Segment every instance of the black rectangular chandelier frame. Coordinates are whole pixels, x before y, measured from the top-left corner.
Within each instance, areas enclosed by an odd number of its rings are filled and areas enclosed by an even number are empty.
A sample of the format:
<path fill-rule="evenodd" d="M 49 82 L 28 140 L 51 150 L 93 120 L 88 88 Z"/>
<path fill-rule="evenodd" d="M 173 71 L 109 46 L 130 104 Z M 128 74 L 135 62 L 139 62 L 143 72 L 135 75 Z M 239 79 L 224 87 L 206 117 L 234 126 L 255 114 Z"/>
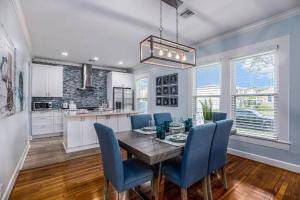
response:
<path fill-rule="evenodd" d="M 168 67 L 178 68 L 183 69 L 191 68 L 196 66 L 196 49 L 192 47 L 178 43 L 165 39 L 155 36 L 151 35 L 148 37 L 140 42 L 140 63 L 143 63 L 157 65 Z M 161 45 L 172 49 L 177 50 L 184 52 L 192 52 L 193 55 L 192 62 L 188 62 L 180 60 L 177 60 L 160 56 L 154 55 L 154 45 Z M 143 49 L 143 42 L 144 44 L 147 40 L 150 44 L 149 51 L 150 51 L 150 55 L 144 58 L 143 56 L 143 52 L 142 47 Z M 159 63 L 151 61 L 152 60 L 159 60 L 168 62 L 173 63 L 181 64 L 181 67 L 175 66 L 172 65 Z M 159 40 L 160 42 L 156 41 L 154 40 Z M 171 45 L 168 44 L 173 44 Z"/>

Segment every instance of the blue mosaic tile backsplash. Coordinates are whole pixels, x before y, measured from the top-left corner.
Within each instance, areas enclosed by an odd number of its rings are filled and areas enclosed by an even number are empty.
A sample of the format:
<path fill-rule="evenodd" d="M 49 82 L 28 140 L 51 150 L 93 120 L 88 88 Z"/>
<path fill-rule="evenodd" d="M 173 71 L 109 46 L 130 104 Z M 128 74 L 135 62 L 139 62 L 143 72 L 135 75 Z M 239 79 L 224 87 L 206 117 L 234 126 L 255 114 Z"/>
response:
<path fill-rule="evenodd" d="M 107 73 L 110 71 L 98 69 L 93 69 L 93 85 L 95 89 L 91 91 L 86 91 L 78 90 L 78 88 L 82 87 L 82 68 L 78 67 L 64 66 L 63 75 L 63 98 L 41 97 L 33 97 L 31 101 L 40 101 L 45 102 L 52 101 L 53 107 L 55 109 L 61 108 L 62 103 L 66 101 L 74 101 L 78 108 L 83 107 L 98 107 L 100 102 L 107 99 L 107 86 L 106 88 Z"/>

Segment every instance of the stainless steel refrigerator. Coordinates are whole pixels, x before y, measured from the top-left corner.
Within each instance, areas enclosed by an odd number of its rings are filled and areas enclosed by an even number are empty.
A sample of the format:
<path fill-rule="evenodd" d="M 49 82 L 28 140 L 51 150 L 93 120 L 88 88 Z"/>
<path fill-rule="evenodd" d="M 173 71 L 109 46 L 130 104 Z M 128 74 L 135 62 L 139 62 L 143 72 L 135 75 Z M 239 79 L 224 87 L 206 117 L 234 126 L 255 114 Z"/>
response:
<path fill-rule="evenodd" d="M 134 110 L 134 91 L 130 88 L 117 87 L 113 87 L 113 108 L 114 110 L 118 109 L 127 110 Z"/>

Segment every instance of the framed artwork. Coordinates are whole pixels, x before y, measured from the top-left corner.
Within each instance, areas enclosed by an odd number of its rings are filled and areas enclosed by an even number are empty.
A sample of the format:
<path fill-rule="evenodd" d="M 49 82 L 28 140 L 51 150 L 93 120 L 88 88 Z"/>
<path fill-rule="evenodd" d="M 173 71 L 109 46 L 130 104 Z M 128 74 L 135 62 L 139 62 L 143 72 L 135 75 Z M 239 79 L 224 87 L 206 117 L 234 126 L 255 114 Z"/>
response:
<path fill-rule="evenodd" d="M 156 96 L 161 96 L 163 92 L 162 91 L 162 87 L 156 87 Z"/>
<path fill-rule="evenodd" d="M 167 76 L 163 76 L 163 85 L 169 85 L 169 75 L 165 75 Z"/>
<path fill-rule="evenodd" d="M 170 84 L 178 84 L 178 74 L 176 73 L 169 76 L 171 77 L 169 78 L 170 80 Z"/>
<path fill-rule="evenodd" d="M 159 76 L 161 77 L 157 77 L 156 80 L 156 86 L 161 86 L 162 85 L 162 81 L 163 77 Z"/>
<path fill-rule="evenodd" d="M 169 98 L 167 97 L 163 97 L 163 106 L 169 106 Z"/>
<path fill-rule="evenodd" d="M 15 62 L 14 64 L 15 59 L 14 57 L 15 53 L 15 49 L 6 32 L 3 26 L 1 24 L 0 29 L 0 119 L 14 114 L 15 112 L 15 89 L 14 91 L 15 85 Z"/>
<path fill-rule="evenodd" d="M 163 92 L 163 95 L 168 95 L 169 93 L 169 86 L 163 86 L 163 90 L 162 88 Z"/>
<path fill-rule="evenodd" d="M 174 86 L 170 86 L 170 95 L 178 95 L 178 86 L 176 85 L 172 85 Z"/>
<path fill-rule="evenodd" d="M 179 94 L 178 87 L 178 73 L 173 73 L 175 74 L 172 74 L 156 77 L 156 106 L 179 107 L 178 106 L 178 92 Z"/>
<path fill-rule="evenodd" d="M 178 107 L 178 97 L 176 96 L 172 97 L 171 96 L 169 102 L 170 100 L 170 106 L 173 107 Z"/>
<path fill-rule="evenodd" d="M 156 97 L 156 104 L 157 106 L 161 106 L 162 104 L 162 97 Z"/>

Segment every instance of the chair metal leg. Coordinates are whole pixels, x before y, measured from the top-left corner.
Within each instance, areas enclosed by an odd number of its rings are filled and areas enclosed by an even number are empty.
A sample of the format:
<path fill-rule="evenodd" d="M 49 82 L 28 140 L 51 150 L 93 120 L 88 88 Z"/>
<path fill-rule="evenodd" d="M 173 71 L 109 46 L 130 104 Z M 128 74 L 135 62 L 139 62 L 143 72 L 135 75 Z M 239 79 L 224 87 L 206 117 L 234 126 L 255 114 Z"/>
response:
<path fill-rule="evenodd" d="M 181 188 L 181 200 L 187 200 L 187 189 L 183 188 Z"/>
<path fill-rule="evenodd" d="M 211 200 L 213 200 L 212 190 L 211 181 L 210 175 L 207 176 L 207 180 L 208 194 L 208 198 Z"/>
<path fill-rule="evenodd" d="M 106 178 L 104 178 L 104 183 L 103 198 L 104 200 L 108 200 L 108 194 L 109 180 Z"/>
<path fill-rule="evenodd" d="M 228 187 L 227 178 L 226 172 L 226 168 L 224 165 L 222 168 L 222 178 L 224 187 L 227 191 Z"/>
<path fill-rule="evenodd" d="M 202 181 L 202 187 L 204 200 L 208 200 L 208 190 L 207 189 L 208 185 L 207 181 L 207 177 L 204 177 Z"/>

